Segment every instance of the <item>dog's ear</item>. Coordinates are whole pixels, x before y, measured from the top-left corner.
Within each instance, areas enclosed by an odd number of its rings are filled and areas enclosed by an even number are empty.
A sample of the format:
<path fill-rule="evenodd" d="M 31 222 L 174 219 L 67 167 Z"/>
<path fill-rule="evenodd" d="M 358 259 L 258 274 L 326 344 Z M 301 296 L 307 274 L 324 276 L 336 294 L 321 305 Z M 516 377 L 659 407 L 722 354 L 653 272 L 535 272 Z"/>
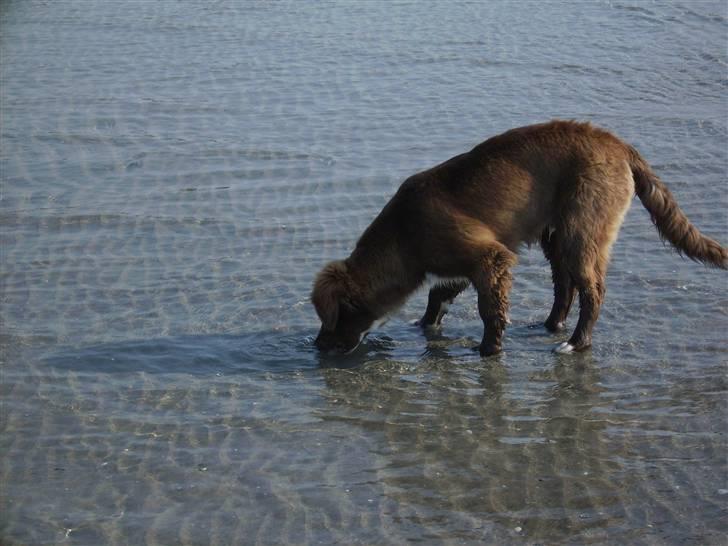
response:
<path fill-rule="evenodd" d="M 311 297 L 312 302 L 320 319 L 321 319 L 324 330 L 333 331 L 335 328 L 338 320 L 340 300 L 347 295 L 348 275 L 346 265 L 343 261 L 336 261 L 328 263 L 317 276 L 315 280 Z"/>

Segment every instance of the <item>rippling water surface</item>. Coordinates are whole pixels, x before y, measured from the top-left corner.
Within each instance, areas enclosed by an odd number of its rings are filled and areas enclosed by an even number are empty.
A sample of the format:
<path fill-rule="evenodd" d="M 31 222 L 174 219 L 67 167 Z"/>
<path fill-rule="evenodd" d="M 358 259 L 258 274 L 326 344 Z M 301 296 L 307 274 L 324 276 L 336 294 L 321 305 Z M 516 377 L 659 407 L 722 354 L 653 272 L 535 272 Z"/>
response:
<path fill-rule="evenodd" d="M 726 58 L 727 10 L 725 2 L 458 3 L 54 2 L 7 1 L 0 6 L 1 328 L 0 542 L 4 544 L 584 544 L 726 544 L 728 497 L 726 453 L 726 274 L 684 260 L 663 245 L 639 202 L 634 203 L 616 246 L 593 351 L 569 357 L 554 356 L 549 350 L 566 337 L 529 327 L 544 320 L 551 301 L 550 270 L 539 251 L 523 249 L 512 294 L 512 321 L 502 356 L 482 360 L 472 351 L 482 333 L 472 290 L 456 301 L 441 333 L 425 336 L 411 325 L 424 307 L 424 290 L 348 358 L 322 358 L 311 345 L 319 323 L 307 298 L 313 276 L 326 260 L 343 257 L 403 179 L 510 127 L 561 117 L 595 121 L 637 146 L 669 185 L 692 220 L 707 233 L 728 243 Z"/>

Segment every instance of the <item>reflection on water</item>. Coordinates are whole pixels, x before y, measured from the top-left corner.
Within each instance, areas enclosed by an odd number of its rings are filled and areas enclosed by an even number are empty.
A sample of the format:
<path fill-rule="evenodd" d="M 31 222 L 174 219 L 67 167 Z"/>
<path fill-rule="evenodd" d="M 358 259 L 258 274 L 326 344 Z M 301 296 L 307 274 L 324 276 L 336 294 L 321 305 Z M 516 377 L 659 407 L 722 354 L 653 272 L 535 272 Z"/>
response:
<path fill-rule="evenodd" d="M 488 537 L 497 543 L 520 535 L 535 540 L 559 541 L 560 537 L 577 536 L 599 540 L 652 536 L 654 540 L 674 536 L 677 521 L 690 519 L 690 501 L 680 488 L 695 486 L 685 480 L 685 466 L 699 467 L 698 459 L 711 454 L 700 449 L 700 441 L 674 442 L 674 436 L 691 422 L 676 416 L 685 405 L 660 389 L 641 390 L 637 396 L 648 401 L 651 411 L 645 411 L 642 402 L 635 413 L 618 409 L 612 400 L 632 400 L 631 385 L 603 385 L 602 372 L 588 356 L 573 364 L 556 363 L 548 372 L 541 369 L 511 370 L 498 363 L 485 368 L 452 368 L 450 363 L 422 362 L 415 371 L 375 362 L 364 380 L 359 374 L 332 373 L 326 377 L 329 402 L 337 405 L 337 412 L 321 414 L 327 422 L 355 423 L 371 436 L 378 436 L 375 465 L 385 495 L 380 513 L 386 514 L 385 522 L 402 534 L 398 521 L 412 526 L 403 536 L 414 540 L 425 526 L 439 536 Z M 707 505 L 716 519 L 722 512 L 717 490 Z M 634 455 L 653 451 L 660 463 L 644 461 Z"/>
<path fill-rule="evenodd" d="M 636 362 L 626 354 L 587 353 L 564 359 L 544 351 L 536 359 L 524 353 L 481 361 L 466 347 L 459 357 L 401 355 L 379 358 L 380 344 L 338 367 L 323 361 L 293 338 L 270 332 L 262 336 L 253 363 L 238 349 L 246 338 L 227 336 L 148 341 L 51 352 L 20 383 L 10 374 L 14 407 L 6 427 L 6 495 L 26 502 L 10 506 L 5 535 L 52 542 L 68 532 L 80 542 L 106 541 L 115 535 L 146 542 L 237 543 L 259 534 L 259 543 L 295 543 L 303 533 L 309 542 L 397 543 L 439 537 L 468 542 L 560 541 L 567 537 L 599 542 L 617 539 L 680 542 L 697 535 L 717 540 L 722 532 L 725 490 L 715 480 L 715 463 L 725 445 L 720 424 L 711 417 L 725 412 L 725 385 L 719 364 L 699 370 L 662 361 Z M 285 354 L 300 357 L 298 364 L 279 366 Z M 699 501 L 704 515 L 695 519 L 692 506 Z M 10 478 L 10 469 L 22 469 L 24 479 Z M 43 484 L 28 489 L 28 478 Z M 39 519 L 38 506 L 50 510 Z"/>
<path fill-rule="evenodd" d="M 616 131 L 648 157 L 693 221 L 709 235 L 728 242 L 726 204 L 725 4 L 720 3 L 540 5 L 446 3 L 421 10 L 409 2 L 346 4 L 134 4 L 10 1 L 0 7 L 1 82 L 0 331 L 0 541 L 4 544 L 543 544 L 723 544 L 727 533 L 728 469 L 726 462 L 726 275 L 682 260 L 663 246 L 639 203 L 630 212 L 617 242 L 593 350 L 568 357 L 550 353 L 568 334 L 551 335 L 540 326 L 551 304 L 550 270 L 540 253 L 524 249 L 516 271 L 504 354 L 482 360 L 474 349 L 482 333 L 472 290 L 459 297 L 441 331 L 424 334 L 412 324 L 426 304 L 424 290 L 346 358 L 319 355 L 311 344 L 319 325 L 308 299 L 312 277 L 326 260 L 343 257 L 404 177 L 445 159 L 506 128 L 556 117 L 589 119 Z"/>

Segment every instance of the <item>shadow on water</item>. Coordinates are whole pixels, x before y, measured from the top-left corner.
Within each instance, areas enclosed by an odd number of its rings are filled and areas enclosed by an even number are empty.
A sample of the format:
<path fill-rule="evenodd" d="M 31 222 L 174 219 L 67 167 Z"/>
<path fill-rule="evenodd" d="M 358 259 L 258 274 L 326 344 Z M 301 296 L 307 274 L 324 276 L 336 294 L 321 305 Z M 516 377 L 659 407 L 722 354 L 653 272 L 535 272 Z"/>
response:
<path fill-rule="evenodd" d="M 274 373 L 316 368 L 318 364 L 312 336 L 306 336 L 269 331 L 237 335 L 188 335 L 165 338 L 122 341 L 82 347 L 63 348 L 45 357 L 44 362 L 53 367 L 83 372 L 112 373 L 144 372 L 153 374 L 176 373 L 203 375 L 218 373 Z"/>
<path fill-rule="evenodd" d="M 71 346 L 55 349 L 43 357 L 43 361 L 54 368 L 93 373 L 118 373 L 141 372 L 153 374 L 178 373 L 201 375 L 220 373 L 273 373 L 298 371 L 310 369 L 353 369 L 372 362 L 405 361 L 411 364 L 434 361 L 492 366 L 504 363 L 514 363 L 523 358 L 536 358 L 546 365 L 555 363 L 560 360 L 549 352 L 549 346 L 535 348 L 522 343 L 522 339 L 513 341 L 505 354 L 480 360 L 477 352 L 478 342 L 473 337 L 444 334 L 440 331 L 423 332 L 408 325 L 403 325 L 392 330 L 392 337 L 382 334 L 368 336 L 356 350 L 347 355 L 321 353 L 314 346 L 315 333 L 308 331 L 291 333 L 274 330 L 234 335 L 182 335 L 165 338 L 127 340 L 79 347 Z"/>
<path fill-rule="evenodd" d="M 517 339 L 511 340 L 504 353 L 486 358 L 478 357 L 478 341 L 475 337 L 444 333 L 440 330 L 424 332 L 406 325 L 394 329 L 391 337 L 384 333 L 369 336 L 350 354 L 321 353 L 314 345 L 315 332 L 307 331 L 292 333 L 271 330 L 246 334 L 182 335 L 164 338 L 127 340 L 84 346 L 62 346 L 44 355 L 41 360 L 55 368 L 86 372 L 120 373 L 125 372 L 169 373 L 178 372 L 204 375 L 213 372 L 284 372 L 318 368 L 352 369 L 368 363 L 390 361 L 406 361 L 410 363 L 445 362 L 467 362 L 472 365 L 479 362 L 487 367 L 516 364 L 524 356 L 535 355 L 547 365 L 574 365 L 581 369 L 593 360 L 591 351 L 564 357 L 552 353 L 553 341 L 530 346 Z"/>
<path fill-rule="evenodd" d="M 52 367 L 79 372 L 106 373 L 119 373 L 142 372 L 154 374 L 181 373 L 196 375 L 205 375 L 217 373 L 267 373 L 288 372 L 320 368 L 355 368 L 370 360 L 390 359 L 397 346 L 391 339 L 385 336 L 368 338 L 353 353 L 345 355 L 329 355 L 319 352 L 312 343 L 316 335 L 307 332 L 287 333 L 276 331 L 265 331 L 253 333 L 234 335 L 182 335 L 165 338 L 129 340 L 77 347 L 62 347 L 44 356 L 43 361 Z"/>

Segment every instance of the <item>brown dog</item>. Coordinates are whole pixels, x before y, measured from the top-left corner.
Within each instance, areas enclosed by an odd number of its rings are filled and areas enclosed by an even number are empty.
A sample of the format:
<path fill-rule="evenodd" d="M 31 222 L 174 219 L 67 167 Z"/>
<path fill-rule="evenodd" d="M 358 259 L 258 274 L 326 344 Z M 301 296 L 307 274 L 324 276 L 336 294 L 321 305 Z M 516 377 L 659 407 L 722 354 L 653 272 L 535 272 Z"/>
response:
<path fill-rule="evenodd" d="M 441 279 L 430 291 L 427 308 L 419 323 L 424 327 L 439 325 L 449 303 L 472 282 L 478 294 L 478 310 L 485 326 L 480 355 L 498 354 L 506 322 L 511 273 L 520 244 L 539 241 L 552 267 L 555 301 L 544 326 L 552 332 L 561 329 L 578 290 L 580 307 L 578 323 L 570 339 L 555 349 L 559 352 L 579 351 L 591 346 L 591 333 L 605 294 L 605 278 L 611 247 L 635 191 L 662 236 L 688 258 L 728 269 L 728 252 L 718 243 L 700 233 L 681 211 L 672 195 L 635 149 L 608 132 L 584 123 L 555 121 L 514 129 L 486 141 L 467 152 L 406 180 L 359 240 L 352 254 L 345 260 L 331 262 L 316 276 L 311 299 L 323 324 L 314 344 L 323 351 L 351 352 L 380 319 L 397 308 L 431 273 Z"/>

